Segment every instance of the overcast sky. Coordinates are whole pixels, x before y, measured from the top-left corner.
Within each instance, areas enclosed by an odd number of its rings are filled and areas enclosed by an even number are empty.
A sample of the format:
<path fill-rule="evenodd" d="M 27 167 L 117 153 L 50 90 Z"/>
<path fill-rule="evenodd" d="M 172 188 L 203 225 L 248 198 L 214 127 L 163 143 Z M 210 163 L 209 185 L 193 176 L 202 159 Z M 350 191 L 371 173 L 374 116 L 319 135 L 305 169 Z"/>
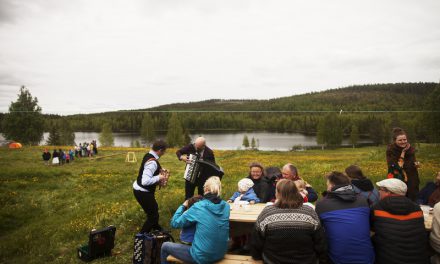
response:
<path fill-rule="evenodd" d="M 28 87 L 33 96 L 37 96 L 44 113 L 68 114 L 144 108 L 177 102 L 196 101 L 215 98 L 228 99 L 265 99 L 347 86 L 354 84 L 431 81 L 438 82 L 440 78 L 440 0 L 434 0 L 373 0 L 365 1 L 349 0 L 315 1 L 219 0 L 215 1 L 161 0 L 154 1 L 140 0 L 121 1 L 101 0 L 0 0 L 0 112 L 6 112 L 11 101 L 15 101 L 21 84 Z"/>

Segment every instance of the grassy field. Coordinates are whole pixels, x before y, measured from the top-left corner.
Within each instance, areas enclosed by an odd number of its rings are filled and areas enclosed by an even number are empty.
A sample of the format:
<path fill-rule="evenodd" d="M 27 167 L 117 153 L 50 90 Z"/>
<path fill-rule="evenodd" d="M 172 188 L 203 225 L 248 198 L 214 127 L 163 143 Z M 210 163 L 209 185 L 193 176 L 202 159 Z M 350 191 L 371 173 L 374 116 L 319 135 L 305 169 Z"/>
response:
<path fill-rule="evenodd" d="M 145 149 L 114 148 L 100 149 L 100 156 L 121 153 L 118 155 L 95 160 L 79 159 L 70 164 L 62 166 L 46 166 L 41 159 L 42 147 L 34 147 L 17 150 L 0 149 L 0 263 L 79 263 L 76 254 L 76 247 L 86 242 L 89 229 L 113 225 L 117 227 L 116 242 L 114 256 L 93 261 L 97 263 L 131 263 L 133 238 L 143 223 L 144 213 L 133 197 L 132 184 L 137 174 Z M 288 162 L 294 163 L 299 169 L 300 175 L 313 185 L 319 193 L 325 189 L 324 173 L 334 170 L 343 171 L 349 164 L 358 164 L 373 181 L 381 180 L 386 176 L 385 146 L 355 149 L 315 150 L 300 152 L 223 151 L 215 151 L 217 161 L 225 170 L 223 181 L 223 197 L 228 198 L 237 188 L 236 182 L 247 175 L 248 164 L 256 160 L 267 166 L 281 166 Z M 161 160 L 162 166 L 170 170 L 172 177 L 167 187 L 157 192 L 156 196 L 159 203 L 162 226 L 169 227 L 169 221 L 176 208 L 183 202 L 184 192 L 183 172 L 184 164 L 178 161 L 174 154 L 175 150 L 171 149 Z M 421 145 L 418 149 L 417 157 L 422 166 L 419 172 L 423 185 L 434 178 L 435 172 L 440 170 L 440 148 L 429 145 Z M 124 163 L 127 151 L 135 151 L 138 163 Z M 175 237 L 179 234 L 174 231 Z"/>

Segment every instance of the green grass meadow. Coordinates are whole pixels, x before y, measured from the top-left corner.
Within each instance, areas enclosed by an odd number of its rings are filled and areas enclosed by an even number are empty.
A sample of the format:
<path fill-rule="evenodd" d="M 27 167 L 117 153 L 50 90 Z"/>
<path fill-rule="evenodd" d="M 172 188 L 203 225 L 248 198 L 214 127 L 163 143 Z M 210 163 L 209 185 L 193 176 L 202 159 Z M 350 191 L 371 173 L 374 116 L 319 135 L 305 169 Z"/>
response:
<path fill-rule="evenodd" d="M 137 175 L 141 161 L 146 149 L 119 148 L 99 148 L 99 157 L 120 153 L 119 155 L 92 160 L 87 158 L 77 159 L 72 163 L 61 166 L 45 166 L 41 157 L 43 147 L 26 147 L 18 150 L 0 149 L 0 263 L 81 263 L 76 254 L 76 247 L 87 242 L 90 229 L 115 225 L 117 229 L 114 256 L 95 260 L 94 263 L 130 263 L 133 251 L 133 238 L 143 223 L 145 215 L 133 196 L 132 184 Z M 298 167 L 300 175 L 311 184 L 319 193 L 325 189 L 324 175 L 333 170 L 343 171 L 348 165 L 357 164 L 374 182 L 385 178 L 387 171 L 385 159 L 385 146 L 353 149 L 313 150 L 298 152 L 233 151 L 215 151 L 217 162 L 226 171 L 223 180 L 223 198 L 229 198 L 236 189 L 238 180 L 248 175 L 248 164 L 254 161 L 260 162 L 265 166 L 281 166 L 290 161 Z M 160 209 L 160 224 L 168 228 L 170 219 L 175 210 L 183 201 L 184 196 L 183 163 L 178 161 L 175 155 L 175 149 L 170 149 L 161 159 L 161 165 L 171 171 L 171 178 L 167 187 L 157 191 L 156 196 Z M 421 163 L 420 176 L 422 185 L 435 177 L 435 173 L 440 170 L 440 147 L 422 144 L 418 147 L 417 158 Z M 125 156 L 128 151 L 135 151 L 138 163 L 125 163 Z M 178 230 L 173 233 L 178 239 Z"/>

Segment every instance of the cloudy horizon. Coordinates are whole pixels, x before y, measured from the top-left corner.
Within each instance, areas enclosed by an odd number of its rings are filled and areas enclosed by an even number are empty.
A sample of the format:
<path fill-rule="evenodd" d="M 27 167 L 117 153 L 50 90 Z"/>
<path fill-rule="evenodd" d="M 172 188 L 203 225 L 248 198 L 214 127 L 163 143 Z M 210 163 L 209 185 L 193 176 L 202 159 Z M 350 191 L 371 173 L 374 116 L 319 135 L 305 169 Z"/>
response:
<path fill-rule="evenodd" d="M 42 0 L 26 1 L 0 0 L 0 112 L 7 112 L 10 102 L 16 100 L 20 87 L 24 85 L 37 97 L 44 113 L 61 115 L 147 108 L 165 104 L 191 102 L 212 99 L 268 99 L 359 84 L 409 82 L 438 82 L 440 78 L 440 2 L 435 0 L 419 1 L 403 0 L 358 2 L 347 0 L 325 1 L 265 1 L 259 0 L 225 1 L 179 1 L 175 0 L 147 1 L 108 1 L 100 0 L 90 1 Z"/>

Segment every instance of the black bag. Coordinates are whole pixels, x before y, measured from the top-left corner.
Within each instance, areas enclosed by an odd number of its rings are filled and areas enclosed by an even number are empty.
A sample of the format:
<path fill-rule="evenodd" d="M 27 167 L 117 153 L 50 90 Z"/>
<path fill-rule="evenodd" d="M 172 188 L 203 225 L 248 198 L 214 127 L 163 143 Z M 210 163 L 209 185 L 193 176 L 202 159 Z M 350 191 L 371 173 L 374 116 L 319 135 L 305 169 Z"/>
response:
<path fill-rule="evenodd" d="M 163 231 L 155 231 L 148 233 L 140 233 L 136 235 L 134 241 L 134 245 L 133 264 L 160 264 L 161 260 L 160 258 L 161 254 L 161 248 L 163 243 L 171 241 L 175 243 L 175 241 L 171 234 L 167 232 Z"/>
<path fill-rule="evenodd" d="M 84 261 L 91 261 L 99 257 L 106 256 L 111 256 L 111 251 L 114 247 L 114 241 L 115 237 L 116 227 L 112 226 L 103 229 L 91 231 L 89 234 L 89 239 L 88 244 L 81 246 L 77 248 L 77 253 L 79 258 Z"/>

